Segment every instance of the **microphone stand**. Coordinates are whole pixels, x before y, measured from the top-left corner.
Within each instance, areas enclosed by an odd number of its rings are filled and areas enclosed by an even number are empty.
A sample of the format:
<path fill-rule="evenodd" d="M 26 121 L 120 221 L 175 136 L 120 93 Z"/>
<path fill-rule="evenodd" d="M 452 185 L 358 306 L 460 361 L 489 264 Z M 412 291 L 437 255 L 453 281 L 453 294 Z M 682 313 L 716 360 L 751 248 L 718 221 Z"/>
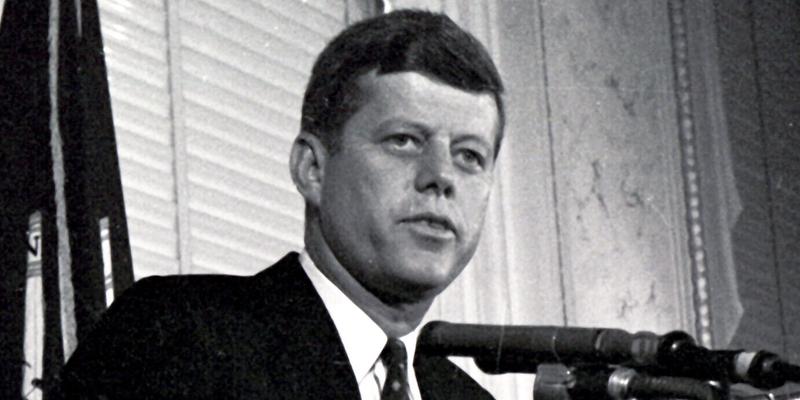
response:
<path fill-rule="evenodd" d="M 800 392 L 791 392 L 793 393 L 779 394 L 775 394 L 771 393 L 752 395 L 741 397 L 740 396 L 739 400 L 800 400 Z"/>
<path fill-rule="evenodd" d="M 597 399 L 618 400 L 634 398 L 639 399 L 654 399 L 677 398 L 691 400 L 727 400 L 727 393 L 708 383 L 693 378 L 664 376 L 651 376 L 640 373 L 630 368 L 593 365 L 567 367 L 562 364 L 542 364 L 538 366 L 533 392 L 534 399 L 557 400 L 593 400 Z"/>

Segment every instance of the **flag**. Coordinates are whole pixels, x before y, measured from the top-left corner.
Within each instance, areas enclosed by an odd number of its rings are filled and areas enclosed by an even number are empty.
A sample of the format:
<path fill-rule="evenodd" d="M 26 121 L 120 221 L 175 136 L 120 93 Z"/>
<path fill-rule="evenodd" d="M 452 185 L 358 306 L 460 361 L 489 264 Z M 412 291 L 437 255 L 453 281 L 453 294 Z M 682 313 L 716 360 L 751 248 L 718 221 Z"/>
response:
<path fill-rule="evenodd" d="M 60 368 L 82 338 L 88 334 L 112 299 L 133 283 L 133 276 L 111 109 L 96 0 L 6 0 L 0 24 L 0 214 L 0 266 L 3 277 L 0 293 L 0 352 L 2 356 L 0 398 L 48 398 L 49 390 L 57 385 Z"/>

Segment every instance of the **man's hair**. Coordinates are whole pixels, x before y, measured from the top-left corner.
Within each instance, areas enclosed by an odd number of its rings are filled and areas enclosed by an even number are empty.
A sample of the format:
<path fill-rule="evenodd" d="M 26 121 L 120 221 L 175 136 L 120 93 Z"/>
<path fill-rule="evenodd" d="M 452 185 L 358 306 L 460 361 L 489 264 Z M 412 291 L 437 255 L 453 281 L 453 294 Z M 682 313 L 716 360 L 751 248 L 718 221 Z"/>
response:
<path fill-rule="evenodd" d="M 500 76 L 489 54 L 479 41 L 459 27 L 446 15 L 419 10 L 399 10 L 354 24 L 342 32 L 329 43 L 315 62 L 305 94 L 302 109 L 301 130 L 317 136 L 330 151 L 336 151 L 343 126 L 362 104 L 361 94 L 357 81 L 359 77 L 374 69 L 378 75 L 399 72 L 416 72 L 461 90 L 476 93 L 490 93 L 494 97 L 498 113 L 497 140 L 495 144 L 495 154 L 499 149 L 505 122 L 504 106 L 502 98 L 503 86 Z"/>

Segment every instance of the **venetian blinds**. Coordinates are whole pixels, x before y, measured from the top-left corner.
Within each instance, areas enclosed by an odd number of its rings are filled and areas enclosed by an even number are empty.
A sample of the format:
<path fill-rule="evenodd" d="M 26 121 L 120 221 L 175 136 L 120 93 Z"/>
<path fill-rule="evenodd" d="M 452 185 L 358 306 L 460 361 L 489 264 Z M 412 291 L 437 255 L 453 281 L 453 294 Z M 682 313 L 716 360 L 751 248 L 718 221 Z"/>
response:
<path fill-rule="evenodd" d="M 290 145 L 298 131 L 302 96 L 313 61 L 329 39 L 344 27 L 347 2 L 340 0 L 271 1 L 267 0 L 214 1 L 210 0 L 100 0 L 101 19 L 134 268 L 136 278 L 154 274 L 195 273 L 251 274 L 265 268 L 288 251 L 302 247 L 303 204 L 293 185 L 287 168 Z"/>

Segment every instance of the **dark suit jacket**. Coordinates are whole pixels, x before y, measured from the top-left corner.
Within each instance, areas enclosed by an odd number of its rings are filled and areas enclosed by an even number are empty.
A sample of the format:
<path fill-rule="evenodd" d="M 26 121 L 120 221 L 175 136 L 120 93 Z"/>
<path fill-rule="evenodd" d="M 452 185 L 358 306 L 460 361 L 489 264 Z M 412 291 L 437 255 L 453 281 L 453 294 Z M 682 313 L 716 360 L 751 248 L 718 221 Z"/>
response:
<path fill-rule="evenodd" d="M 62 372 L 62 388 L 67 398 L 150 399 L 355 399 L 359 398 L 357 383 L 334 325 L 321 300 L 299 264 L 297 254 L 293 252 L 271 267 L 252 277 L 218 276 L 175 276 L 143 279 L 115 301 L 97 327 L 78 347 Z M 418 354 L 414 363 L 423 399 L 482 399 L 492 397 L 461 370 L 444 358 Z"/>

